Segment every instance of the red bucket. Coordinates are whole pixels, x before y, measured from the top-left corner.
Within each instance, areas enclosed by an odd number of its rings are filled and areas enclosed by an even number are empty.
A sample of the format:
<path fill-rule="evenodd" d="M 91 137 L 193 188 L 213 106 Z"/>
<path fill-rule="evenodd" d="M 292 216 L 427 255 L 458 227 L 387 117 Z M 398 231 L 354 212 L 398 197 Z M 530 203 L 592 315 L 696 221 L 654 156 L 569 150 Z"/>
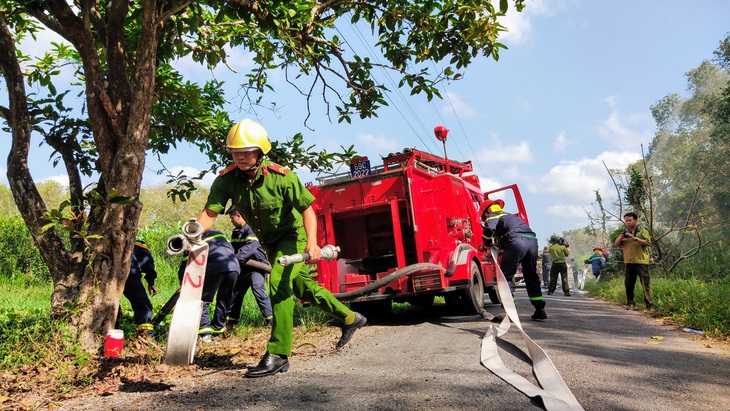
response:
<path fill-rule="evenodd" d="M 122 352 L 124 339 L 124 335 L 122 330 L 116 329 L 108 330 L 107 334 L 104 339 L 104 356 L 109 357 L 120 357 Z"/>

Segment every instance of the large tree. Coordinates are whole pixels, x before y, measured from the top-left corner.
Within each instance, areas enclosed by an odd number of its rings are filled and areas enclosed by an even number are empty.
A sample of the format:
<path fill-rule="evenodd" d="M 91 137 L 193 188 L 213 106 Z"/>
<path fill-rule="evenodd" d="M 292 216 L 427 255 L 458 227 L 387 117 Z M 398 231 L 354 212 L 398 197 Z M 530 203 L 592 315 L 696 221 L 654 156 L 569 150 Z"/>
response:
<path fill-rule="evenodd" d="M 373 70 L 387 69 L 400 75 L 400 86 L 430 98 L 438 96 L 437 81 L 458 78 L 476 56 L 499 57 L 498 33 L 504 29 L 496 20 L 508 10 L 507 0 L 501 0 L 495 9 L 491 1 L 377 0 L 352 1 L 278 0 L 220 0 L 216 1 L 150 0 L 109 1 L 105 0 L 0 0 L 0 63 L 10 103 L 0 111 L 12 135 L 12 148 L 8 160 L 8 179 L 17 206 L 53 276 L 52 316 L 68 323 L 72 334 L 88 351 L 98 348 L 98 336 L 112 327 L 128 270 L 142 205 L 138 200 L 147 149 L 163 153 L 185 140 L 208 152 L 213 164 L 220 164 L 225 155 L 221 138 L 232 124 L 224 111 L 222 85 L 213 79 L 202 84 L 184 78 L 175 68 L 175 61 L 185 57 L 208 67 L 227 63 L 227 50 L 238 47 L 252 52 L 254 67 L 239 78 L 250 104 L 258 104 L 263 93 L 272 89 L 266 77 L 273 70 L 282 71 L 306 99 L 323 99 L 329 116 L 332 103 L 339 121 L 349 121 L 353 114 L 367 119 L 385 104 L 386 88 L 375 80 Z M 50 208 L 38 192 L 28 167 L 31 135 L 38 135 L 53 149 L 68 173 L 70 201 Z M 358 56 L 338 34 L 335 23 L 372 31 L 380 57 Z M 22 40 L 47 29 L 64 38 L 43 56 L 34 59 L 21 49 Z M 66 66 L 80 81 L 82 93 L 72 93 L 73 82 L 55 80 Z M 306 167 L 325 166 L 334 156 L 304 156 Z M 83 103 L 81 116 L 72 108 L 75 95 L 80 95 Z M 292 147 L 280 151 L 306 153 L 299 138 Z M 93 187 L 82 188 L 82 175 L 98 179 Z M 432 68 L 430 62 L 441 62 L 440 72 Z M 70 233 L 70 241 L 62 241 L 62 231 Z M 516 10 L 522 10 L 524 0 L 516 0 Z"/>

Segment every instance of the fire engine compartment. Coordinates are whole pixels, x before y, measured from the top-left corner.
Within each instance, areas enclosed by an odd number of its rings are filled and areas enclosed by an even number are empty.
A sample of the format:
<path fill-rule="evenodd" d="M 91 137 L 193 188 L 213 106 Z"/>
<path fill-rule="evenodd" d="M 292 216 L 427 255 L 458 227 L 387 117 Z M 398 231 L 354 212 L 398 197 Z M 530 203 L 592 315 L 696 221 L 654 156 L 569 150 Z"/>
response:
<path fill-rule="evenodd" d="M 470 198 L 471 193 L 464 186 L 468 184 L 475 185 L 478 192 L 478 179 L 467 176 L 461 179 L 463 172 L 471 171 L 471 164 L 451 161 L 415 150 L 406 149 L 401 153 L 392 154 L 383 159 L 383 166 L 375 169 L 372 174 L 353 178 L 347 175 L 331 177 L 320 186 L 313 187 L 320 227 L 320 243 L 336 244 L 341 250 L 336 262 L 320 263 L 317 271 L 318 281 L 333 292 L 346 292 L 358 289 L 399 269 L 419 263 L 433 263 L 445 268 L 451 252 L 461 243 L 475 243 L 473 223 L 481 198 Z M 432 291 L 436 293 L 462 288 L 468 284 L 469 268 L 450 278 L 445 278 L 441 271 L 432 268 L 398 280 L 379 289 L 381 295 L 401 296 Z"/>
<path fill-rule="evenodd" d="M 401 173 L 388 173 L 391 175 L 380 175 L 323 191 L 323 203 L 327 209 L 325 225 L 328 237 L 326 241 L 341 247 L 336 266 L 336 277 L 331 278 L 331 283 L 336 283 L 338 291 L 344 292 L 359 288 L 390 273 L 398 268 L 418 262 L 411 211 L 405 198 L 406 193 L 405 178 Z M 407 278 L 390 288 L 395 292 L 408 292 Z"/>

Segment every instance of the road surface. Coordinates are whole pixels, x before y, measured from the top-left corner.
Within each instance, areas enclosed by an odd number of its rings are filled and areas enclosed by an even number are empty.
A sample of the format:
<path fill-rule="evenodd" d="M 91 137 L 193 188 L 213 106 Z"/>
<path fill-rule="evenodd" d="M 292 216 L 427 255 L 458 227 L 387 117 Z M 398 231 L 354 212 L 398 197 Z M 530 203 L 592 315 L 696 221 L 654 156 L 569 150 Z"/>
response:
<path fill-rule="evenodd" d="M 162 391 L 144 393 L 134 389 L 123 390 L 107 397 L 74 400 L 61 406 L 62 410 L 137 410 L 244 409 L 267 410 L 513 410 L 540 409 L 539 405 L 491 373 L 479 364 L 481 340 L 488 323 L 477 316 L 452 316 L 439 306 L 430 309 L 402 314 L 392 321 L 370 321 L 344 350 L 307 358 L 292 357 L 289 372 L 261 379 L 243 379 L 245 368 L 208 371 L 195 377 L 173 381 Z M 725 348 L 712 346 L 646 315 L 580 295 L 565 297 L 561 295 L 546 296 L 549 319 L 541 324 L 528 319 L 532 311 L 523 288 L 517 288 L 516 302 L 524 329 L 547 353 L 582 406 L 588 410 L 730 410 L 730 352 Z M 513 329 L 499 341 L 500 355 L 507 366 L 533 381 L 529 359 L 520 334 Z M 489 312 L 500 313 L 501 307 L 489 304 Z"/>

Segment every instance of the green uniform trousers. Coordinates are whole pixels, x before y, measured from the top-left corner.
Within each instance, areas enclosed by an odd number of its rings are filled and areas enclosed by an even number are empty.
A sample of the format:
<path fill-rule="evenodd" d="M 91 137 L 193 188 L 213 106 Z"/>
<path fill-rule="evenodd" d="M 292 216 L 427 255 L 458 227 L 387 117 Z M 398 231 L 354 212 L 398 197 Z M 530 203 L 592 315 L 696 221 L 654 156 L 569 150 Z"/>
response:
<path fill-rule="evenodd" d="M 557 279 L 559 274 L 561 276 L 562 288 L 564 293 L 566 294 L 570 292 L 567 270 L 567 264 L 563 262 L 561 263 L 557 263 L 553 262 L 551 267 L 550 274 L 550 280 L 548 288 L 548 293 L 553 293 L 557 286 Z"/>
<path fill-rule="evenodd" d="M 271 336 L 267 346 L 268 353 L 291 356 L 294 308 L 298 299 L 316 306 L 342 320 L 351 312 L 349 308 L 336 299 L 328 290 L 320 286 L 318 282 L 311 278 L 308 266 L 304 263 L 298 263 L 284 267 L 278 264 L 277 260 L 284 255 L 291 255 L 303 252 L 307 241 L 292 236 L 284 238 L 273 247 L 269 247 L 269 260 L 272 267 L 269 284 L 269 291 L 273 312 L 273 320 Z"/>

